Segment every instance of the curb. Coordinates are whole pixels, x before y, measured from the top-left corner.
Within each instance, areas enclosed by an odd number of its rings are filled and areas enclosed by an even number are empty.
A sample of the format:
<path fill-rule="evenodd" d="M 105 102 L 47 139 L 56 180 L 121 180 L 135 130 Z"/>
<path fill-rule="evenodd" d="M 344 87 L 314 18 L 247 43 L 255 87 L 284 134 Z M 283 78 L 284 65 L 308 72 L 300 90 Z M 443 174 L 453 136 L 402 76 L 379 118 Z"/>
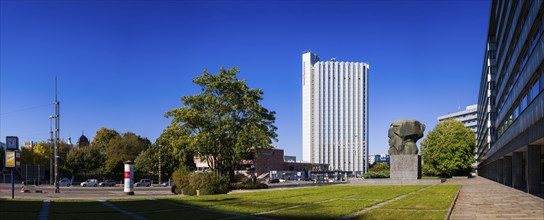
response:
<path fill-rule="evenodd" d="M 457 192 L 455 197 L 452 202 L 448 210 L 448 212 L 444 219 L 445 220 L 449 220 L 451 217 L 452 212 L 453 214 L 453 210 L 455 206 L 457 200 L 461 190 L 463 186 L 461 184 Z"/>

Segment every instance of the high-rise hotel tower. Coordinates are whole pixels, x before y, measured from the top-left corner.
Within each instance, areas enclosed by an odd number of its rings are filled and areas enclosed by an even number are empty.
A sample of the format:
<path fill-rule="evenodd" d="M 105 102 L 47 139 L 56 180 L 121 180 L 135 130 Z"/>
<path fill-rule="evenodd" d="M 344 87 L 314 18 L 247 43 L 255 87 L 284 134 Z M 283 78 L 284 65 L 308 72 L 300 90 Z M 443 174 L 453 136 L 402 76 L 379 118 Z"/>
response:
<path fill-rule="evenodd" d="M 369 64 L 361 62 L 339 62 L 334 59 L 327 61 L 319 61 L 319 57 L 315 53 L 307 52 L 302 55 L 303 118 L 303 160 L 315 163 L 328 163 L 331 170 L 354 171 L 367 171 L 368 149 L 368 76 Z"/>

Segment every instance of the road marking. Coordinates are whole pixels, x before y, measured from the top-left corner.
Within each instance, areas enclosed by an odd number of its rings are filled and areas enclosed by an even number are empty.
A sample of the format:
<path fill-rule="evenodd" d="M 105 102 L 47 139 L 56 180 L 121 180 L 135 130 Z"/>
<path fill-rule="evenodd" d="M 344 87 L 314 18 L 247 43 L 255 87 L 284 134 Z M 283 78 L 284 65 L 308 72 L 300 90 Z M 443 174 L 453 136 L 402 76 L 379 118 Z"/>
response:
<path fill-rule="evenodd" d="M 49 216 L 49 214 L 50 200 L 44 200 L 42 204 L 42 206 L 38 214 L 38 220 L 47 220 Z"/>
<path fill-rule="evenodd" d="M 125 210 L 122 209 L 104 200 L 96 200 L 99 202 L 117 211 L 130 216 L 136 219 L 141 220 L 146 220 L 146 218 L 137 214 L 136 213 Z"/>

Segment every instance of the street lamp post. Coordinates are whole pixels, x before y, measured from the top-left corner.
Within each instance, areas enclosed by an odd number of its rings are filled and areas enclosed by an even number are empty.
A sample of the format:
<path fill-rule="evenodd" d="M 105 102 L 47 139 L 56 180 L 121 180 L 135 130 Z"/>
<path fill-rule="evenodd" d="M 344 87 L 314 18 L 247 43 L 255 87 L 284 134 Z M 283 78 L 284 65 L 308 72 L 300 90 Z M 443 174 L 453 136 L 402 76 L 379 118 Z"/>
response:
<path fill-rule="evenodd" d="M 49 148 L 50 166 L 50 184 L 52 184 L 54 183 L 53 180 L 54 175 L 53 170 L 53 133 L 52 122 L 53 116 L 49 116 L 50 122 L 50 144 Z"/>
<path fill-rule="evenodd" d="M 60 122 L 59 106 L 60 104 L 57 98 L 57 79 L 55 76 L 55 103 L 54 101 L 55 107 L 55 115 L 49 117 L 55 119 L 55 129 L 54 148 L 55 172 L 54 179 L 55 193 L 60 193 L 60 190 L 58 182 L 59 180 L 58 173 L 59 175 L 58 166 L 59 163 L 58 158 L 59 158 L 58 153 L 59 142 L 60 130 L 59 126 Z"/>
<path fill-rule="evenodd" d="M 58 125 L 57 123 L 58 115 L 53 115 L 55 116 L 49 116 L 50 119 L 55 119 L 55 138 L 53 139 L 54 149 L 54 181 L 55 193 L 59 193 L 60 191 L 58 183 Z"/>
<path fill-rule="evenodd" d="M 162 145 L 158 145 L 159 149 L 158 160 L 159 158 L 159 164 L 158 169 L 159 167 L 158 180 L 159 184 L 161 184 L 161 151 Z"/>

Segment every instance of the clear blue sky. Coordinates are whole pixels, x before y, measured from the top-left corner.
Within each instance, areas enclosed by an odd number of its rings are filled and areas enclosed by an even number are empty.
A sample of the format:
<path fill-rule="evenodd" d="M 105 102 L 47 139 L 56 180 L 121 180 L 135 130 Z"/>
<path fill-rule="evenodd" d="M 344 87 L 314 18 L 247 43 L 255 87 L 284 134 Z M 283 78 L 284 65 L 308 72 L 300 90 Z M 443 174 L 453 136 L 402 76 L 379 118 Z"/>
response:
<path fill-rule="evenodd" d="M 122 132 L 130 131 L 154 141 L 171 121 L 162 116 L 167 110 L 181 106 L 180 97 L 198 93 L 199 89 L 190 81 L 206 68 L 215 74 L 220 67 L 240 67 L 239 78 L 247 80 L 248 86 L 265 90 L 263 106 L 276 112 L 279 142 L 273 144 L 301 160 L 301 137 L 302 123 L 301 56 L 303 51 L 312 50 L 324 60 L 336 57 L 338 61 L 361 61 L 370 63 L 370 154 L 386 153 L 388 148 L 387 131 L 390 123 L 397 119 L 417 119 L 427 125 L 427 132 L 435 127 L 438 116 L 453 112 L 477 102 L 478 91 L 490 8 L 490 1 L 297 1 L 254 2 L 250 1 L 112 1 L 0 1 L 0 141 L 5 142 L 5 136 L 20 136 L 20 142 L 46 140 L 49 136 L 49 115 L 53 114 L 53 78 L 58 75 L 58 88 L 61 107 L 61 138 L 72 137 L 74 143 L 83 131 L 91 139 L 99 128 L 106 127 Z"/>

